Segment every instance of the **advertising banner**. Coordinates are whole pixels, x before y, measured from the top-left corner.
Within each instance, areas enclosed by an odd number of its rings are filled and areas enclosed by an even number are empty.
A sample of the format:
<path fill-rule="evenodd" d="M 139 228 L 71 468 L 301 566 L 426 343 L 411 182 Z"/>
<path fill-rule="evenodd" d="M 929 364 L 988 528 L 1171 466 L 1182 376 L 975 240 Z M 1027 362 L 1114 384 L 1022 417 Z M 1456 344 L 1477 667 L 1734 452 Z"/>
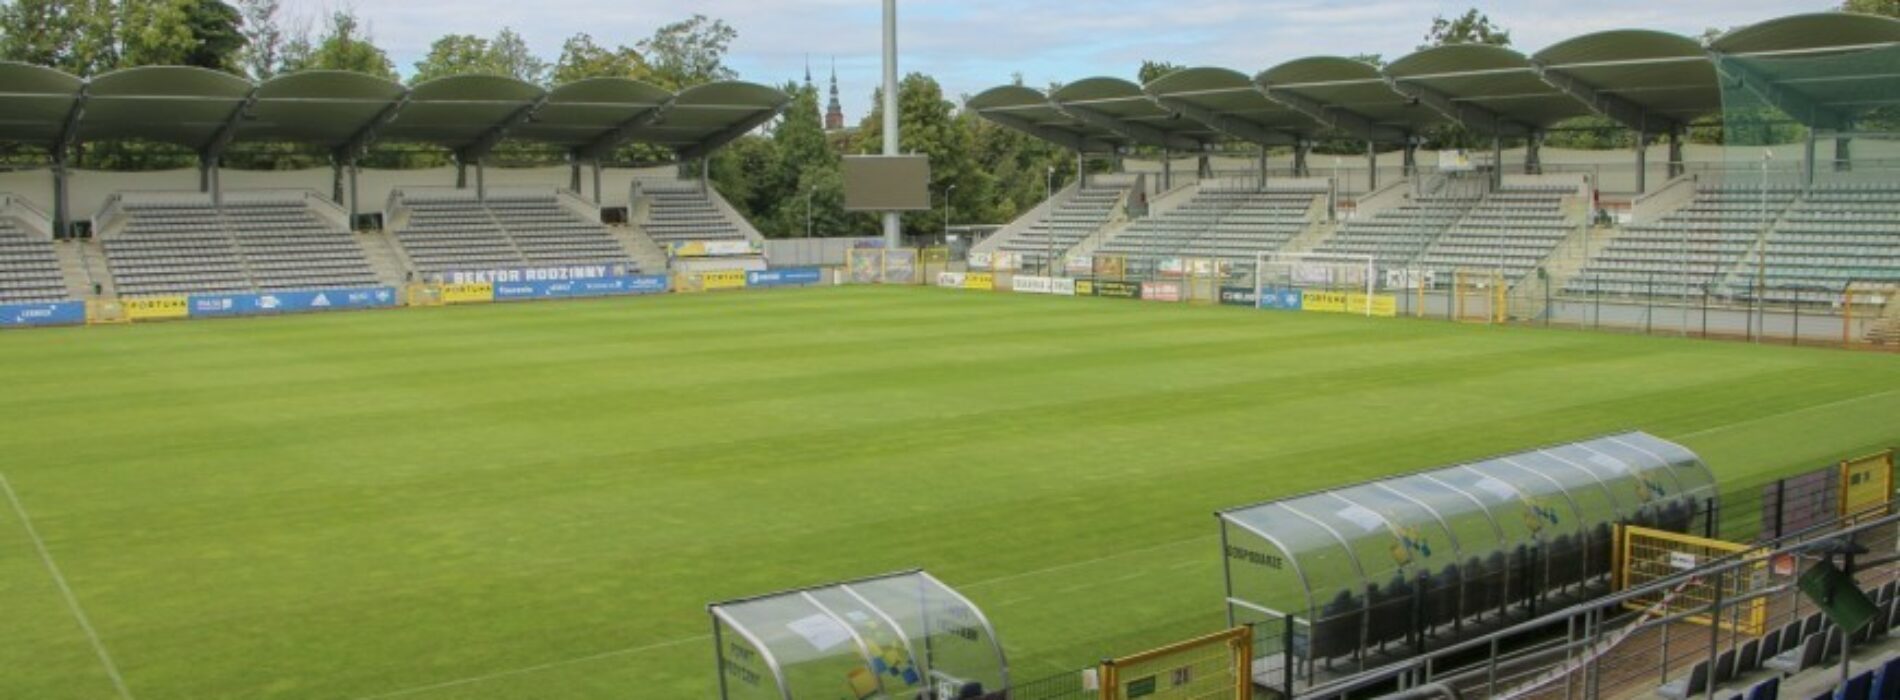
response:
<path fill-rule="evenodd" d="M 479 282 L 475 283 L 445 284 L 441 286 L 441 299 L 444 304 L 467 304 L 492 302 L 494 298 L 494 282 Z"/>
<path fill-rule="evenodd" d="M 1079 255 L 1077 256 L 1069 256 L 1065 263 L 1065 268 L 1068 274 L 1075 275 L 1088 275 L 1093 272 L 1094 260 L 1093 256 L 1085 255 Z"/>
<path fill-rule="evenodd" d="M 1272 310 L 1293 311 L 1300 311 L 1303 307 L 1303 294 L 1301 290 L 1293 288 L 1266 288 L 1259 291 L 1259 308 Z"/>
<path fill-rule="evenodd" d="M 228 294 L 198 294 L 189 296 L 189 315 L 194 318 L 254 315 L 384 307 L 394 306 L 397 301 L 396 290 L 388 287 L 279 292 Z"/>
<path fill-rule="evenodd" d="M 1052 279 L 1047 277 L 1018 275 L 1011 280 L 1012 291 L 1020 293 L 1043 294 L 1052 293 Z"/>
<path fill-rule="evenodd" d="M 890 249 L 885 252 L 883 264 L 883 282 L 889 284 L 896 284 L 907 285 L 917 283 L 918 252 L 914 249 Z"/>
<path fill-rule="evenodd" d="M 993 261 L 992 253 L 983 253 L 972 251 L 967 255 L 967 263 L 970 268 L 974 270 L 987 270 L 991 268 Z"/>
<path fill-rule="evenodd" d="M 963 274 L 963 288 L 971 290 L 990 291 L 995 289 L 994 274 L 986 272 L 971 272 Z"/>
<path fill-rule="evenodd" d="M 1098 278 L 1120 278 L 1125 275 L 1126 263 L 1125 258 L 1113 256 L 1097 257 L 1093 259 L 1093 275 Z"/>
<path fill-rule="evenodd" d="M 1069 278 L 1051 278 L 1050 293 L 1059 296 L 1076 296 L 1078 293 L 1076 280 Z"/>
<path fill-rule="evenodd" d="M 847 266 L 851 283 L 856 284 L 873 284 L 881 282 L 884 250 L 875 248 L 851 249 L 846 251 Z"/>
<path fill-rule="evenodd" d="M 1157 263 L 1157 270 L 1160 275 L 1170 277 L 1182 277 L 1186 269 L 1185 261 L 1178 257 L 1162 258 Z"/>
<path fill-rule="evenodd" d="M 676 258 L 750 256 L 763 254 L 763 244 L 749 240 L 717 240 L 713 241 L 683 241 L 671 243 L 669 247 L 670 254 Z"/>
<path fill-rule="evenodd" d="M 123 300 L 123 308 L 128 319 L 136 321 L 187 318 L 189 314 L 189 301 L 187 296 L 173 296 L 130 298 Z"/>
<path fill-rule="evenodd" d="M 1141 297 L 1145 300 L 1167 302 L 1179 302 L 1184 300 L 1183 286 L 1180 282 L 1164 281 L 1142 283 Z"/>
<path fill-rule="evenodd" d="M 1309 291 L 1303 293 L 1301 309 L 1310 312 L 1335 313 L 1344 313 L 1348 311 L 1348 294 L 1343 292 L 1331 292 Z"/>
<path fill-rule="evenodd" d="M 1087 279 L 1073 280 L 1073 292 L 1075 296 L 1095 296 L 1095 281 Z"/>
<path fill-rule="evenodd" d="M 770 288 L 774 287 L 816 285 L 822 280 L 822 270 L 814 267 L 802 267 L 800 268 L 783 268 L 759 271 L 750 271 L 746 273 L 746 283 L 748 287 Z"/>
<path fill-rule="evenodd" d="M 470 271 L 457 271 L 444 273 L 439 277 L 442 283 L 462 285 L 485 283 L 520 282 L 537 282 L 594 279 L 627 275 L 626 265 L 575 265 L 572 266 L 501 269 Z"/>
<path fill-rule="evenodd" d="M 493 299 L 499 301 L 564 298 L 664 293 L 667 289 L 667 278 L 663 275 L 639 275 L 587 280 L 540 282 L 502 283 L 494 285 Z"/>
<path fill-rule="evenodd" d="M 1221 287 L 1218 292 L 1219 304 L 1252 307 L 1259 307 L 1258 293 L 1255 289 L 1243 287 Z"/>
<path fill-rule="evenodd" d="M 1395 317 L 1397 313 L 1397 296 L 1388 294 L 1374 294 L 1371 298 L 1371 315 L 1381 317 Z M 1346 313 L 1365 314 L 1367 307 L 1367 295 L 1360 293 L 1348 293 L 1346 301 Z"/>
<path fill-rule="evenodd" d="M 941 287 L 960 288 L 964 286 L 965 278 L 965 274 L 958 272 L 940 272 L 937 276 L 936 284 Z"/>
<path fill-rule="evenodd" d="M 68 302 L 13 304 L 0 305 L 0 327 L 18 327 L 52 325 L 83 324 L 87 321 L 85 301 L 70 301 Z"/>
<path fill-rule="evenodd" d="M 733 269 L 735 270 L 713 270 L 700 272 L 701 288 L 706 291 L 741 289 L 745 287 L 747 278 L 744 270 Z"/>
<path fill-rule="evenodd" d="M 1092 285 L 1094 296 L 1127 299 L 1138 299 L 1141 295 L 1141 284 L 1130 282 L 1096 280 Z"/>
<path fill-rule="evenodd" d="M 1385 287 L 1389 289 L 1398 289 L 1415 290 L 1422 287 L 1427 289 L 1436 288 L 1436 272 L 1432 270 L 1406 269 L 1387 269 L 1385 273 Z"/>

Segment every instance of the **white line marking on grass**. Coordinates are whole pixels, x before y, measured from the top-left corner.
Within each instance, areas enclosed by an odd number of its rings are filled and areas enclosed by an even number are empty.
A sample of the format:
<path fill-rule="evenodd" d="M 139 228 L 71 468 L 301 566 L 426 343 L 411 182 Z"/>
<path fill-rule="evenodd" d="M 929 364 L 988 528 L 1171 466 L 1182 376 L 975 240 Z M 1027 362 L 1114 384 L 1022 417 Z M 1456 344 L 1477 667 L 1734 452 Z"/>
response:
<path fill-rule="evenodd" d="M 1848 404 L 1900 394 L 1900 388 L 1883 392 L 1859 396 L 1790 410 L 1779 413 L 1756 417 L 1708 428 L 1676 436 L 1680 438 L 1691 438 L 1757 422 L 1782 418 L 1810 411 L 1832 408 Z"/>
<path fill-rule="evenodd" d="M 1212 538 L 1214 535 L 1203 535 L 1126 551 L 1085 560 L 1007 575 L 962 585 L 965 589 L 989 585 L 1081 567 L 1104 562 L 1134 554 L 1143 553 Z"/>
<path fill-rule="evenodd" d="M 703 634 L 666 641 L 609 651 L 492 673 L 468 677 L 362 697 L 357 700 L 378 700 L 410 695 L 489 681 L 505 677 L 535 673 L 554 668 L 618 656 L 627 655 L 709 639 L 711 634 Z"/>
<path fill-rule="evenodd" d="M 126 700 L 132 700 L 133 696 L 100 638 L 33 524 L 23 505 L 4 474 L 0 474 L 0 489 L 4 491 L 14 511 L 17 515 L 43 563 L 62 595 L 70 611 L 87 637 L 120 697 Z"/>

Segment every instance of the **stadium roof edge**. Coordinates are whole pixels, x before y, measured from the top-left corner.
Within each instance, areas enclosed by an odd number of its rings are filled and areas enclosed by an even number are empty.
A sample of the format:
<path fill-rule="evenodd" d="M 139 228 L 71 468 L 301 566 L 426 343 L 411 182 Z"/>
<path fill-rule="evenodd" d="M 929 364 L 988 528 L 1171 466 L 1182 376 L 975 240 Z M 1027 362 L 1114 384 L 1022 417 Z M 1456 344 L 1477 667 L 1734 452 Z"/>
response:
<path fill-rule="evenodd" d="M 581 80 L 547 89 L 506 76 L 451 75 L 410 86 L 355 72 L 319 70 L 291 73 L 260 82 L 192 66 L 149 66 L 119 70 L 86 79 L 50 68 L 12 62 L 0 63 L 0 140 L 42 145 L 60 154 L 73 142 L 133 139 L 172 143 L 213 155 L 225 142 L 290 141 L 356 153 L 375 140 L 418 141 L 462 150 L 508 138 L 550 144 L 594 157 L 626 141 L 649 143 L 700 156 L 779 115 L 792 98 L 770 86 L 734 81 L 695 86 L 677 94 L 643 81 L 610 77 Z"/>

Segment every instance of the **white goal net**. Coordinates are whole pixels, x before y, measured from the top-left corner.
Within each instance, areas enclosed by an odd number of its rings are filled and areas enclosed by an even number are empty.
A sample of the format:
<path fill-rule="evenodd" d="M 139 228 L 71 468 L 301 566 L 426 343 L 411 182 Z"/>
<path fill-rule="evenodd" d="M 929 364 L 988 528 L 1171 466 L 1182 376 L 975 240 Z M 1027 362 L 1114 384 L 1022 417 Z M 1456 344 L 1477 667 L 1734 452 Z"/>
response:
<path fill-rule="evenodd" d="M 1379 283 L 1374 258 L 1367 255 L 1302 253 L 1261 253 L 1256 256 L 1254 288 L 1263 307 L 1286 308 L 1290 305 L 1302 304 L 1310 310 L 1325 310 L 1374 315 L 1374 302 Z"/>

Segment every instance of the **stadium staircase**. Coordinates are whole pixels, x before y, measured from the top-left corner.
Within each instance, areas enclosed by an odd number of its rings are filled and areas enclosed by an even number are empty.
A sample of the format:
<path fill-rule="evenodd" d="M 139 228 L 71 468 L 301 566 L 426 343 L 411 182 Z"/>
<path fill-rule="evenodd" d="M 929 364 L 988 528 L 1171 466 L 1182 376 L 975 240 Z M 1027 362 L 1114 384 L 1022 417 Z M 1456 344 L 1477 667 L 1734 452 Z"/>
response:
<path fill-rule="evenodd" d="M 1478 180 L 1435 178 L 1422 184 L 1421 192 L 1408 195 L 1404 203 L 1366 215 L 1361 213 L 1339 227 L 1335 233 L 1313 249 L 1316 253 L 1372 256 L 1380 267 L 1401 267 L 1418 257 L 1440 237 L 1455 226 L 1483 202 L 1484 196 L 1483 183 Z"/>
<path fill-rule="evenodd" d="M 705 188 L 696 180 L 639 180 L 633 185 L 631 218 L 635 227 L 661 251 L 676 242 L 741 240 L 763 243 L 763 237 L 716 192 Z"/>
<path fill-rule="evenodd" d="M 1849 183 L 1818 186 L 1806 192 L 1778 218 L 1765 239 L 1768 264 L 1765 273 L 1768 301 L 1795 301 L 1794 290 L 1807 290 L 1799 299 L 1814 300 L 1814 292 L 1838 292 L 1851 282 L 1875 284 L 1900 283 L 1900 210 L 1900 185 L 1889 183 Z M 1725 285 L 1743 298 L 1752 298 L 1758 261 L 1764 251 L 1754 246 L 1726 277 Z"/>
<path fill-rule="evenodd" d="M 1020 257 L 1026 267 L 1039 267 L 1050 254 L 1061 259 L 1103 229 L 1125 217 L 1127 203 L 1133 191 L 1131 185 L 1118 180 L 1099 179 L 1088 188 L 1071 186 L 975 247 L 973 253 L 1008 253 Z"/>
<path fill-rule="evenodd" d="M 1124 255 L 1165 255 L 1250 261 L 1257 253 L 1279 250 L 1296 237 L 1310 229 L 1322 212 L 1325 192 L 1306 187 L 1256 189 L 1223 187 L 1206 181 L 1190 191 L 1191 198 L 1182 205 L 1164 213 L 1146 217 L 1126 227 L 1100 248 L 1100 252 Z"/>

